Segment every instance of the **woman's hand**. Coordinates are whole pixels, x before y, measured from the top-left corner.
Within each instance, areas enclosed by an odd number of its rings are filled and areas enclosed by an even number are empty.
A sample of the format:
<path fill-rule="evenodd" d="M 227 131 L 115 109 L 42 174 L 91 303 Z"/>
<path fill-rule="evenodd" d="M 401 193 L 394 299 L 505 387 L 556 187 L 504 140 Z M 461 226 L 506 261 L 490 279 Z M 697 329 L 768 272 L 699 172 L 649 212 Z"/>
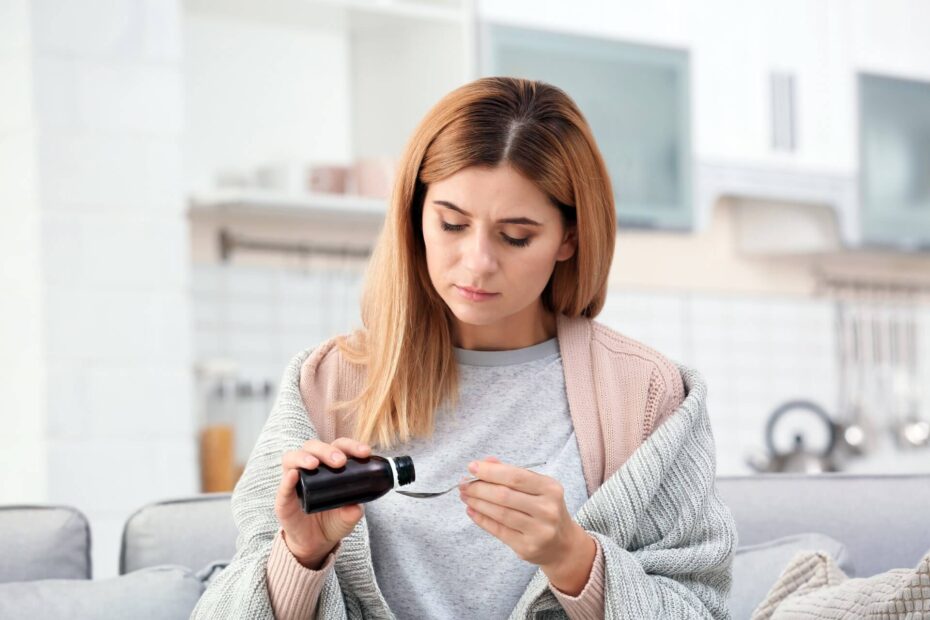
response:
<path fill-rule="evenodd" d="M 308 514 L 303 512 L 296 490 L 300 469 L 316 469 L 321 462 L 335 468 L 345 465 L 347 455 L 363 458 L 371 455 L 370 446 L 341 436 L 330 444 L 317 440 L 308 440 L 301 449 L 284 453 L 282 457 L 282 476 L 275 502 L 275 512 L 284 531 L 284 539 L 288 548 L 303 566 L 316 570 L 321 567 L 325 559 L 341 540 L 353 530 L 364 513 L 360 504 L 353 504 L 326 511 Z"/>
<path fill-rule="evenodd" d="M 484 460 L 472 463 L 469 469 L 478 481 L 460 484 L 460 498 L 468 505 L 467 514 L 477 525 L 509 546 L 521 559 L 540 566 L 552 583 L 560 590 L 574 596 L 582 590 L 588 579 L 596 553 L 596 542 L 570 515 L 564 500 L 564 489 L 558 481 L 550 477 L 511 465 L 505 464 L 492 456 Z"/>

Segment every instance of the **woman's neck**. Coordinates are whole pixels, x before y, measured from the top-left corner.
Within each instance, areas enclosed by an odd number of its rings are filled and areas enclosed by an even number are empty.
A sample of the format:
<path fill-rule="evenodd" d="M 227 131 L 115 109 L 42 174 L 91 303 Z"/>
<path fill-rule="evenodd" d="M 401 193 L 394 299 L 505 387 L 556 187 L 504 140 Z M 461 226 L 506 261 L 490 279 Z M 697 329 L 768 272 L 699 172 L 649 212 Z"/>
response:
<path fill-rule="evenodd" d="M 519 349 L 535 345 L 557 336 L 557 320 L 555 315 L 543 309 L 540 304 L 538 309 L 530 307 L 530 312 L 522 311 L 489 325 L 472 325 L 456 320 L 453 330 L 453 342 L 456 347 L 470 350 L 491 351 Z"/>

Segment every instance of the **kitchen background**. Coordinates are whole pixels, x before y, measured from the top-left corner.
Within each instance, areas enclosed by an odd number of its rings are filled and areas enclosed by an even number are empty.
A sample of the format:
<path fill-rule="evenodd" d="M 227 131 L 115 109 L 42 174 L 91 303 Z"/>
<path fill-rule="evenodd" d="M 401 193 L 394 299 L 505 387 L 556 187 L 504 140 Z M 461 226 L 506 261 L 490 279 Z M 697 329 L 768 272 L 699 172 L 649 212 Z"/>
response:
<path fill-rule="evenodd" d="M 704 373 L 721 475 L 750 475 L 760 470 L 914 472 L 930 470 L 930 18 L 930 4 L 919 0 L 577 2 L 434 0 L 72 0 L 0 0 L 0 390 L 0 503 L 57 503 L 78 506 L 93 522 L 95 577 L 116 575 L 119 534 L 126 516 L 149 501 L 232 487 L 270 408 L 285 366 L 295 353 L 360 324 L 357 308 L 365 262 L 381 223 L 395 159 L 418 120 L 444 93 L 480 75 L 508 74 L 547 80 L 567 90 L 586 114 L 612 173 L 620 223 L 608 303 L 599 320 Z"/>

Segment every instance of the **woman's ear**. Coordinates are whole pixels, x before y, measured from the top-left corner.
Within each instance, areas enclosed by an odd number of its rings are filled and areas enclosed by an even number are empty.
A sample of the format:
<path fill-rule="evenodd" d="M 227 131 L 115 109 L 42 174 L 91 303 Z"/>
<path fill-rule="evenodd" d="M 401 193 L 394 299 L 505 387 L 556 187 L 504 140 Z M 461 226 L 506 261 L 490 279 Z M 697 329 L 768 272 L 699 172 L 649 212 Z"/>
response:
<path fill-rule="evenodd" d="M 575 253 L 577 249 L 577 229 L 576 225 L 573 225 L 568 228 L 563 236 L 563 241 L 559 248 L 556 258 L 557 261 L 564 261 L 570 259 Z"/>

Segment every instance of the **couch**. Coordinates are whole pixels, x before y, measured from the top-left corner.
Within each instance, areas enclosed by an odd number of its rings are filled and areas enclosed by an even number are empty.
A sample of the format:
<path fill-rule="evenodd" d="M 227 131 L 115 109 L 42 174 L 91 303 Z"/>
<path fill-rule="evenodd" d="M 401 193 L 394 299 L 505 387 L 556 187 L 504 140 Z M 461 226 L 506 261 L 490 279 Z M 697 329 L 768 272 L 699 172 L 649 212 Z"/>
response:
<path fill-rule="evenodd" d="M 0 506 L 0 618 L 54 617 L 59 618 L 187 618 L 199 596 L 234 554 L 237 533 L 230 510 L 230 494 L 225 493 L 164 500 L 141 507 L 126 521 L 121 542 L 118 577 L 94 580 L 90 563 L 91 531 L 86 519 L 76 508 L 64 506 Z M 731 610 L 735 619 L 748 618 L 794 554 L 803 549 L 825 550 L 850 576 L 865 577 L 895 568 L 910 567 L 930 548 L 930 474 L 874 475 L 833 473 L 812 475 L 782 474 L 718 477 L 717 489 L 737 521 L 739 544 L 734 560 Z"/>

